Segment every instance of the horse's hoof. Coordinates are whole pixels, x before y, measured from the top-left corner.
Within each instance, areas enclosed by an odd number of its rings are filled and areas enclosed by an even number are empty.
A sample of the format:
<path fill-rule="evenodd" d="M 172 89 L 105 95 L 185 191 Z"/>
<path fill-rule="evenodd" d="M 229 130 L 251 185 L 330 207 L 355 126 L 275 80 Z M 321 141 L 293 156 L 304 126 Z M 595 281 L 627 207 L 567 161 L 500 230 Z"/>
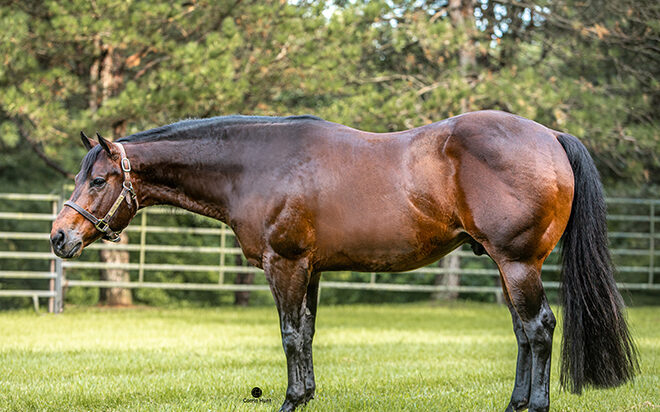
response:
<path fill-rule="evenodd" d="M 291 412 L 295 410 L 295 407 L 291 406 L 291 404 L 287 401 L 285 401 L 278 411 L 279 412 Z"/>
<path fill-rule="evenodd" d="M 289 400 L 285 400 L 285 402 L 284 402 L 279 410 L 279 412 L 291 412 L 295 410 L 297 405 L 292 402 Z"/>
<path fill-rule="evenodd" d="M 305 405 L 314 398 L 315 395 L 313 391 L 310 393 L 308 393 L 306 394 L 304 399 L 303 402 Z"/>
<path fill-rule="evenodd" d="M 523 399 L 518 401 L 511 400 L 505 411 L 506 412 L 516 412 L 525 410 L 528 406 L 528 401 L 527 399 Z"/>
<path fill-rule="evenodd" d="M 315 387 L 310 387 L 312 388 L 306 389 L 305 394 L 303 400 L 303 404 L 307 404 L 310 400 L 314 399 L 315 393 Z"/>

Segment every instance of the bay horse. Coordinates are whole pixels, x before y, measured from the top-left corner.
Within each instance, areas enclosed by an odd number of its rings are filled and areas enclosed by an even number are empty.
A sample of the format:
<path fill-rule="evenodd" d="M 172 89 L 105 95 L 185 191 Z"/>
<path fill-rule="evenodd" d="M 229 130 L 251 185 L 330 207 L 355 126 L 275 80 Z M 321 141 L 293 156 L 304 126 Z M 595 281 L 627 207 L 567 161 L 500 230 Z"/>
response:
<path fill-rule="evenodd" d="M 320 272 L 339 270 L 378 272 L 405 272 L 432 263 L 464 243 L 471 243 L 475 250 L 487 253 L 499 267 L 505 299 L 511 314 L 518 350 L 515 384 L 507 410 L 548 411 L 549 403 L 550 361 L 555 320 L 541 282 L 541 265 L 562 237 L 563 350 L 560 382 L 576 394 L 586 387 L 615 387 L 631 379 L 638 369 L 637 352 L 625 321 L 623 301 L 616 287 L 608 246 L 605 203 L 599 175 L 585 146 L 573 136 L 550 129 L 528 119 L 497 111 L 478 111 L 406 131 L 379 134 L 362 131 L 311 116 L 271 117 L 232 116 L 187 120 L 124 137 L 113 143 L 97 135 L 98 143 L 80 134 L 88 152 L 76 177 L 74 191 L 52 225 L 51 242 L 54 253 L 65 259 L 79 256 L 83 248 L 102 237 L 115 240 L 140 208 L 158 204 L 172 205 L 222 221 L 232 228 L 249 263 L 263 269 L 279 313 L 282 342 L 287 361 L 288 385 L 281 411 L 290 411 L 314 398 L 315 388 L 312 353 Z"/>

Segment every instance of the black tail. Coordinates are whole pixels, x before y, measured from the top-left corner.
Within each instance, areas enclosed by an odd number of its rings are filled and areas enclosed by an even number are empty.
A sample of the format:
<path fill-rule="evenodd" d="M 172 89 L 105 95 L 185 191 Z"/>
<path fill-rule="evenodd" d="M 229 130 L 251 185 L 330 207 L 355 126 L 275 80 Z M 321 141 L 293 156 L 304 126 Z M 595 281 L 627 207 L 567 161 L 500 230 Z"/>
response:
<path fill-rule="evenodd" d="M 613 276 L 613 267 L 609 253 L 606 218 L 606 207 L 599 175 L 591 157 L 583 144 L 574 136 L 564 134 L 557 136 L 566 153 L 574 173 L 574 196 L 570 218 L 562 240 L 562 287 L 561 291 L 564 317 L 563 323 L 561 385 L 574 393 L 580 393 L 584 387 L 592 386 L 600 388 L 615 387 L 631 379 L 638 370 L 637 351 L 624 318 L 624 305 Z"/>

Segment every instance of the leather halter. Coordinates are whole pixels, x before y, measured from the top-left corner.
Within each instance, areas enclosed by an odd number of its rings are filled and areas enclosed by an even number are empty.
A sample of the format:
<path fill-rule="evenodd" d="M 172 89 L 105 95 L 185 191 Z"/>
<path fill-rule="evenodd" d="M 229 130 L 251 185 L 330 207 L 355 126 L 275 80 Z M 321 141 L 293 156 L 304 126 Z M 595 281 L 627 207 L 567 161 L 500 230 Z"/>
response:
<path fill-rule="evenodd" d="M 130 179 L 131 164 L 129 160 L 126 156 L 125 150 L 121 143 L 112 143 L 117 146 L 121 155 L 120 165 L 123 172 L 124 178 L 122 185 L 124 188 L 104 217 L 100 219 L 72 201 L 65 201 L 64 206 L 70 207 L 79 213 L 93 224 L 96 229 L 104 233 L 103 239 L 109 240 L 113 242 L 119 242 L 121 231 L 115 231 L 110 228 L 109 224 L 121 204 L 125 199 L 130 208 L 134 200 L 137 211 L 138 205 L 135 192 Z"/>

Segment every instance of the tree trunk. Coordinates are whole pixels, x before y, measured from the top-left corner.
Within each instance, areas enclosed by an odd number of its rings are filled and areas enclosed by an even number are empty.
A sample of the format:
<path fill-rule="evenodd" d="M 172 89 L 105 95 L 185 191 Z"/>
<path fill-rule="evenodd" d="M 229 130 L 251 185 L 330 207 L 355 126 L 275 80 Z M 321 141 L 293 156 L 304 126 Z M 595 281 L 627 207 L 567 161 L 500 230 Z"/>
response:
<path fill-rule="evenodd" d="M 249 291 L 236 291 L 234 304 L 237 306 L 248 306 L 251 292 Z M 255 274 L 251 272 L 252 273 L 238 273 L 234 284 L 242 284 L 249 285 L 253 284 L 254 280 Z"/>
<path fill-rule="evenodd" d="M 449 0 L 448 4 L 449 12 L 449 16 L 453 26 L 458 32 L 464 33 L 467 38 L 465 42 L 460 48 L 458 54 L 460 74 L 467 79 L 470 75 L 470 71 L 476 66 L 476 48 L 473 37 L 473 32 L 475 29 L 473 0 Z M 462 112 L 468 112 L 471 108 L 468 99 L 463 98 L 460 103 Z"/>
<path fill-rule="evenodd" d="M 90 101 L 90 106 L 93 110 L 97 108 L 95 104 L 98 96 L 97 81 L 100 81 L 101 91 L 100 101 L 102 106 L 110 98 L 117 94 L 123 84 L 123 78 L 121 74 L 121 65 L 117 64 L 114 48 L 107 45 L 94 43 L 102 51 L 102 55 L 95 60 L 90 71 L 91 94 Z M 101 303 L 113 306 L 123 306 L 132 304 L 132 295 L 130 289 L 114 288 L 110 288 L 101 290 Z M 101 261 L 112 264 L 127 264 L 131 260 L 128 251 L 108 250 L 103 250 L 100 254 Z M 101 280 L 126 282 L 130 281 L 129 271 L 122 269 L 101 270 Z M 125 134 L 126 124 L 125 120 L 119 120 L 112 125 L 112 140 L 118 139 Z M 121 236 L 120 244 L 128 244 L 128 235 L 124 232 Z"/>
<path fill-rule="evenodd" d="M 132 304 L 132 297 L 130 289 L 120 288 L 105 288 L 101 290 L 100 299 L 102 303 L 112 306 L 127 306 Z M 129 251 L 107 250 L 100 250 L 100 256 L 102 261 L 109 264 L 123 264 L 129 262 Z M 105 269 L 101 271 L 101 280 L 108 281 L 125 282 L 130 281 L 128 270 L 120 269 Z M 128 239 L 123 233 L 118 244 L 128 244 Z M 103 243 L 112 243 L 104 240 Z"/>
<path fill-rule="evenodd" d="M 447 269 L 446 273 L 437 275 L 435 279 L 435 285 L 441 285 L 449 287 L 458 287 L 460 283 L 460 275 L 458 269 L 460 269 L 460 258 L 458 253 L 454 252 L 441 260 L 441 264 L 442 268 Z M 432 295 L 432 300 L 456 300 L 458 297 L 458 291 L 452 290 L 437 292 Z"/>
<path fill-rule="evenodd" d="M 114 306 L 124 306 L 132 304 L 132 295 L 130 289 L 114 288 L 105 289 L 105 293 L 101 293 L 101 302 L 107 305 Z M 106 263 L 117 264 L 126 264 L 130 262 L 130 256 L 128 251 L 110 250 L 102 250 L 100 254 L 101 260 Z M 117 281 L 126 282 L 130 281 L 130 276 L 128 271 L 124 269 L 109 269 L 101 271 L 101 280 L 108 281 Z M 123 135 L 122 131 L 126 126 L 114 124 L 113 127 L 113 138 L 118 138 Z M 129 239 L 127 233 L 123 232 L 120 239 L 119 244 L 129 244 Z M 103 243 L 112 243 L 104 240 Z"/>
<path fill-rule="evenodd" d="M 474 41 L 471 37 L 475 27 L 474 22 L 474 6 L 472 0 L 449 0 L 448 6 L 450 19 L 454 28 L 464 33 L 467 37 L 466 43 L 462 45 L 459 51 L 459 65 L 464 76 L 466 72 L 476 64 L 476 53 Z"/>
<path fill-rule="evenodd" d="M 505 303 L 505 299 L 503 294 L 501 278 L 499 275 L 496 279 L 496 286 L 498 286 L 501 290 L 497 292 L 496 291 L 495 297 L 496 295 L 496 302 L 499 304 L 503 304 Z"/>

